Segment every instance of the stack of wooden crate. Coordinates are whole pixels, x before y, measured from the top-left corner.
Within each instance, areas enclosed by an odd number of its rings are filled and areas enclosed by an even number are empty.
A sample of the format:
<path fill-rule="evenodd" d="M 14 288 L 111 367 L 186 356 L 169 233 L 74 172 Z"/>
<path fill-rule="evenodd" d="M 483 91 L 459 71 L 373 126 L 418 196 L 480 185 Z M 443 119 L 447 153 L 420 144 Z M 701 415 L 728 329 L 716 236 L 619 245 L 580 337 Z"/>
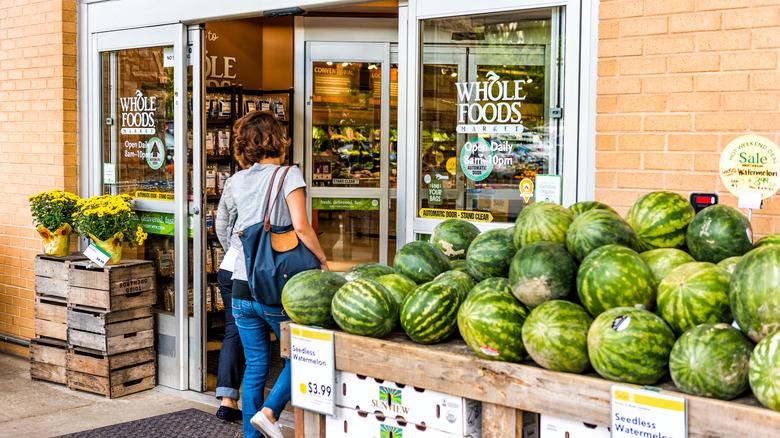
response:
<path fill-rule="evenodd" d="M 110 265 L 102 268 L 90 266 L 88 262 L 77 262 L 69 265 L 66 321 L 68 346 L 67 359 L 67 384 L 69 388 L 101 394 L 109 398 L 114 398 L 152 388 L 156 381 L 156 357 L 154 347 L 154 319 L 151 307 L 156 301 L 156 280 L 153 262 L 137 260 L 126 260 L 118 265 Z"/>
<path fill-rule="evenodd" d="M 37 256 L 34 262 L 35 288 L 34 318 L 34 338 L 30 343 L 30 374 L 32 379 L 49 381 L 62 384 L 67 384 L 67 311 L 68 279 L 69 267 L 71 263 L 87 259 L 78 252 L 65 257 L 54 257 L 41 254 Z"/>

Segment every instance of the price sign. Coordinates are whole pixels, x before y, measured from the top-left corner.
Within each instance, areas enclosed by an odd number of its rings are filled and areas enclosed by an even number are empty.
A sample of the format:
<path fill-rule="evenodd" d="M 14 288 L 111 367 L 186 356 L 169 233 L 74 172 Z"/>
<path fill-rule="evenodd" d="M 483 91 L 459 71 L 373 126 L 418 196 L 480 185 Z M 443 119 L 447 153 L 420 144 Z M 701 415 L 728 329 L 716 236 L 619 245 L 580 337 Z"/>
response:
<path fill-rule="evenodd" d="M 111 256 L 108 252 L 103 249 L 99 247 L 92 241 L 89 246 L 83 251 L 83 255 L 89 258 L 94 263 L 102 268 L 110 260 Z"/>
<path fill-rule="evenodd" d="M 331 416 L 335 415 L 335 396 L 334 392 L 335 378 L 334 341 L 332 331 L 313 328 L 290 323 L 290 348 L 292 396 L 291 401 L 293 406 Z"/>
<path fill-rule="evenodd" d="M 687 438 L 687 407 L 685 398 L 667 395 L 641 389 L 611 385 L 611 438 L 634 438 L 638 436 L 650 438 Z"/>

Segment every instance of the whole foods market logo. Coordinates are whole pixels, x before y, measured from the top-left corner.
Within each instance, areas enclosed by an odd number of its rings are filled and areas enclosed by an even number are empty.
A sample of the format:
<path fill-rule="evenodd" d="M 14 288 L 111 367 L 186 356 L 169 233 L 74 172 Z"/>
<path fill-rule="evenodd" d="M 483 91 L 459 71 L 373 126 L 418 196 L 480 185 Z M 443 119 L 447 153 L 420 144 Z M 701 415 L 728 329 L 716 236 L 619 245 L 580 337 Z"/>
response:
<path fill-rule="evenodd" d="M 526 82 L 525 80 L 502 81 L 495 72 L 491 71 L 486 74 L 486 81 L 464 82 L 456 83 L 458 98 L 457 110 L 458 118 L 458 124 L 456 129 L 457 133 L 519 133 L 523 132 L 521 105 L 526 96 L 522 87 Z"/>
<path fill-rule="evenodd" d="M 120 131 L 123 134 L 155 134 L 156 130 L 155 125 L 155 114 L 157 107 L 157 96 L 144 96 L 140 90 L 136 90 L 135 96 L 120 98 L 120 105 L 122 113 Z"/>
<path fill-rule="evenodd" d="M 385 410 L 389 410 L 398 413 L 407 414 L 409 410 L 407 407 L 402 406 L 402 393 L 400 389 L 396 389 L 383 386 L 379 386 L 379 400 L 372 400 L 372 407 Z"/>

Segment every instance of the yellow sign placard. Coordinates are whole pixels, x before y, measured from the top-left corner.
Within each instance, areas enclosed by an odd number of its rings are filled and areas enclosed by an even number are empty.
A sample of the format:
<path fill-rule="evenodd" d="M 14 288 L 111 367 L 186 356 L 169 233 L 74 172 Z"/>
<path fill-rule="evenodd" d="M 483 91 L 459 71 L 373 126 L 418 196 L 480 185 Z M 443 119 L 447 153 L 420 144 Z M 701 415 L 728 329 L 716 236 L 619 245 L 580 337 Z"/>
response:
<path fill-rule="evenodd" d="M 432 219 L 460 219 L 475 222 L 484 222 L 488 223 L 493 221 L 493 217 L 491 213 L 487 212 L 454 210 L 436 209 L 422 208 L 419 213 L 421 218 Z"/>
<path fill-rule="evenodd" d="M 159 192 L 143 191 L 137 191 L 134 196 L 137 199 L 157 200 L 170 201 L 174 201 L 174 193 Z"/>
<path fill-rule="evenodd" d="M 744 193 L 760 193 L 764 199 L 774 195 L 780 187 L 780 150 L 776 144 L 767 138 L 756 135 L 745 135 L 735 139 L 728 144 L 721 155 L 719 172 L 723 183 L 731 193 L 738 197 Z"/>

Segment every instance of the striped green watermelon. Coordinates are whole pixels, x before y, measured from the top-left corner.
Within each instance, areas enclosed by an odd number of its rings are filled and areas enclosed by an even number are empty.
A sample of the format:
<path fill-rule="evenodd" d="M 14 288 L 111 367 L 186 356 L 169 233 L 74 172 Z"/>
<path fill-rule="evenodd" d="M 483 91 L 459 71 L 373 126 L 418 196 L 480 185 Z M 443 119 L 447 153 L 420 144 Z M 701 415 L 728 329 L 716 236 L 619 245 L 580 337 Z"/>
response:
<path fill-rule="evenodd" d="M 570 211 L 560 205 L 548 202 L 534 202 L 523 209 L 519 214 L 515 222 L 514 229 L 514 244 L 518 249 L 530 243 L 538 241 L 545 241 L 562 244 L 565 243 L 566 235 L 568 229 L 574 218 Z"/>
<path fill-rule="evenodd" d="M 457 313 L 460 302 L 459 294 L 456 288 L 446 282 L 437 282 L 433 281 L 418 286 L 409 293 L 402 303 L 400 311 L 400 320 L 402 328 L 413 341 L 424 344 L 430 344 L 442 341 L 448 337 L 455 329 L 457 324 Z"/>
<path fill-rule="evenodd" d="M 451 263 L 452 270 L 462 271 L 467 273 L 468 272 L 467 267 L 467 263 L 465 259 L 455 259 L 457 260 L 452 260 Z"/>
<path fill-rule="evenodd" d="M 577 265 L 573 258 L 560 244 L 549 242 L 532 242 L 519 250 L 512 259 L 509 272 L 509 280 L 514 296 L 528 307 L 536 307 L 546 301 L 564 298 L 570 293 L 574 286 L 577 272 Z"/>
<path fill-rule="evenodd" d="M 756 346 L 750 359 L 749 368 L 749 383 L 753 393 L 762 405 L 774 410 L 780 411 L 780 329 L 762 339 Z"/>
<path fill-rule="evenodd" d="M 504 293 L 513 296 L 508 278 L 498 277 L 491 277 L 476 284 L 469 292 L 467 296 L 492 291 Z"/>
<path fill-rule="evenodd" d="M 595 209 L 586 212 L 577 217 L 572 223 L 566 237 L 566 246 L 569 252 L 574 256 L 577 261 L 582 261 L 588 253 L 603 245 L 614 244 L 625 246 L 634 250 L 637 250 L 637 237 L 631 226 L 623 219 L 615 213 L 606 210 Z"/>
<path fill-rule="evenodd" d="M 752 228 L 747 218 L 738 209 L 726 205 L 718 204 L 705 208 L 698 213 L 691 222 L 687 230 L 686 239 L 690 254 L 697 260 L 717 263 L 728 257 L 743 255 L 752 248 Z"/>
<path fill-rule="evenodd" d="M 436 246 L 451 260 L 462 259 L 466 259 L 466 252 L 473 239 L 480 234 L 480 230 L 473 224 L 461 219 L 447 219 L 436 225 L 433 232 L 430 237 L 430 242 Z"/>
<path fill-rule="evenodd" d="M 585 308 L 589 311 L 591 315 L 596 316 L 610 308 L 642 305 L 648 309 L 652 309 L 655 303 L 657 286 L 652 273 L 642 258 L 634 250 L 620 245 L 610 244 L 598 248 L 590 253 L 582 262 L 577 273 L 576 283 L 578 295 Z"/>
<path fill-rule="evenodd" d="M 609 206 L 603 203 L 596 201 L 582 201 L 584 202 L 579 202 L 572 205 L 568 208 L 575 218 L 587 211 L 598 209 L 610 211 L 616 214 L 618 213 Z"/>
<path fill-rule="evenodd" d="M 353 266 L 344 273 L 344 278 L 348 281 L 360 278 L 367 278 L 372 279 L 380 276 L 394 273 L 394 269 L 379 263 L 364 263 Z"/>
<path fill-rule="evenodd" d="M 745 391 L 749 385 L 748 379 L 749 361 L 754 344 L 738 330 L 727 323 L 706 323 L 691 328 L 683 333 L 673 346 L 669 360 L 669 368 L 672 379 L 677 387 L 683 392 L 688 394 L 725 400 L 730 400 Z"/>
<path fill-rule="evenodd" d="M 676 267 L 662 280 L 658 287 L 657 298 L 658 313 L 669 325 L 678 336 L 690 328 L 705 323 L 730 323 L 732 320 L 729 302 L 729 276 L 726 271 L 711 263 L 703 262 L 693 262 Z"/>
<path fill-rule="evenodd" d="M 299 273 L 290 278 L 283 288 L 281 299 L 286 312 L 295 323 L 325 327 L 331 327 L 335 325 L 331 312 L 331 303 L 335 292 L 347 282 L 341 275 L 333 272 L 318 270 L 307 270 Z"/>
<path fill-rule="evenodd" d="M 374 278 L 374 280 L 382 285 L 391 293 L 398 304 L 400 305 L 403 300 L 408 293 L 417 286 L 415 282 L 401 275 L 393 273 Z"/>
<path fill-rule="evenodd" d="M 621 382 L 649 385 L 655 383 L 666 373 L 669 355 L 675 341 L 675 337 L 672 331 L 661 317 L 649 311 L 633 307 L 618 307 L 607 310 L 594 319 L 588 333 L 588 354 L 592 365 L 596 372 L 606 379 Z"/>
<path fill-rule="evenodd" d="M 441 250 L 431 243 L 423 241 L 412 241 L 401 247 L 397 252 L 394 259 L 394 268 L 395 272 L 408 278 L 414 281 L 418 284 L 426 283 L 432 280 L 438 275 L 443 272 L 452 269 L 448 258 Z"/>
<path fill-rule="evenodd" d="M 681 248 L 685 245 L 687 228 L 695 214 L 693 207 L 685 198 L 676 193 L 665 191 L 658 191 L 649 193 L 639 198 L 630 209 L 626 218 L 628 222 L 633 228 L 637 236 L 639 251 L 642 252 L 659 248 Z"/>
<path fill-rule="evenodd" d="M 745 334 L 756 343 L 764 337 L 780 329 L 780 245 L 769 245 L 749 251 L 736 266 L 730 280 L 730 297 L 731 309 L 735 320 Z"/>
<path fill-rule="evenodd" d="M 741 260 L 742 256 L 735 256 L 729 257 L 724 259 L 717 263 L 717 266 L 727 271 L 730 275 L 733 273 L 736 266 L 740 260 Z"/>
<path fill-rule="evenodd" d="M 469 292 L 476 284 L 472 278 L 466 273 L 461 271 L 452 270 L 444 272 L 435 278 L 434 281 L 440 281 L 447 282 L 454 286 L 458 290 L 461 302 L 465 299 Z"/>
<path fill-rule="evenodd" d="M 549 370 L 574 373 L 580 373 L 586 370 L 589 366 L 587 339 L 588 331 L 593 319 L 582 306 L 563 300 L 550 300 L 531 310 L 522 327 L 522 339 L 529 356 L 539 365 Z"/>
<path fill-rule="evenodd" d="M 763 237 L 754 243 L 753 248 L 758 248 L 763 246 L 774 245 L 780 245 L 780 233 L 774 233 L 776 234 L 771 234 Z"/>
<path fill-rule="evenodd" d="M 398 306 L 392 294 L 386 290 L 384 286 L 371 279 L 357 279 L 348 282 L 338 289 L 333 298 L 332 305 L 332 312 L 333 318 L 339 327 L 346 332 L 369 337 L 381 337 L 391 331 L 398 319 Z"/>
<path fill-rule="evenodd" d="M 466 261 L 468 273 L 474 280 L 478 282 L 491 277 L 507 277 L 511 261 L 516 252 L 516 249 L 513 238 L 513 230 L 499 229 L 493 229 L 481 234 L 474 239 L 468 250 Z"/>
<path fill-rule="evenodd" d="M 521 336 L 521 330 L 528 312 L 524 306 L 511 296 L 500 292 L 494 291 L 470 295 L 461 305 L 457 315 L 457 324 L 460 334 L 468 345 L 482 358 L 511 362 L 520 362 L 525 358 L 526 353 Z"/>
<path fill-rule="evenodd" d="M 673 248 L 659 248 L 641 253 L 640 255 L 653 273 L 657 284 L 674 268 L 683 264 L 688 263 L 695 262 L 695 259 L 687 253 L 679 249 Z"/>

